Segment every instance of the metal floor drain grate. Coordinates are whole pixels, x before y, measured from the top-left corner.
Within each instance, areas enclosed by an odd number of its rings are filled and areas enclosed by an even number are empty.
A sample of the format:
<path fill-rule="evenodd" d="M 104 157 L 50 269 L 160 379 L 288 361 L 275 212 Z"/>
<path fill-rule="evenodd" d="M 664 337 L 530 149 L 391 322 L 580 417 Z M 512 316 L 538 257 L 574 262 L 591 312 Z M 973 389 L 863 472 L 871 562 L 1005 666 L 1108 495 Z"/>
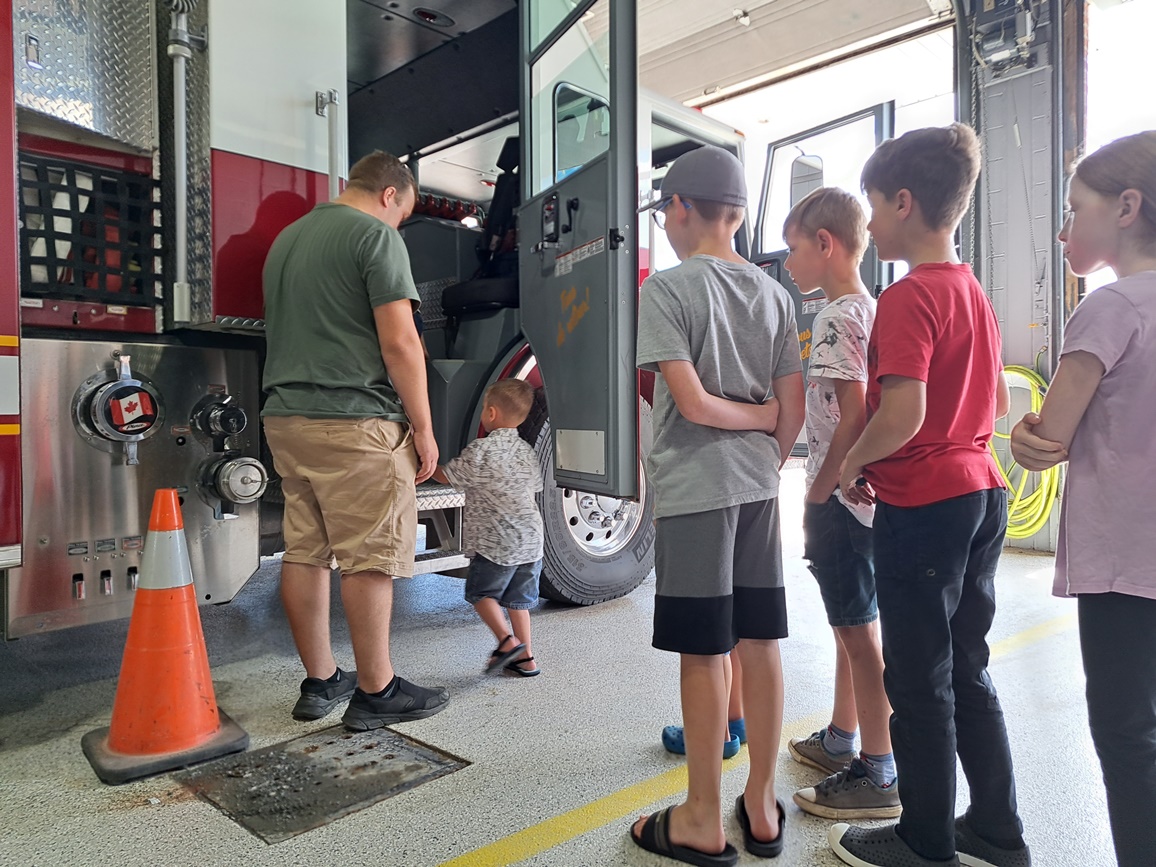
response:
<path fill-rule="evenodd" d="M 175 776 L 177 780 L 267 843 L 280 842 L 470 765 L 468 762 L 388 729 L 353 734 L 335 726 L 273 746 L 229 757 Z"/>

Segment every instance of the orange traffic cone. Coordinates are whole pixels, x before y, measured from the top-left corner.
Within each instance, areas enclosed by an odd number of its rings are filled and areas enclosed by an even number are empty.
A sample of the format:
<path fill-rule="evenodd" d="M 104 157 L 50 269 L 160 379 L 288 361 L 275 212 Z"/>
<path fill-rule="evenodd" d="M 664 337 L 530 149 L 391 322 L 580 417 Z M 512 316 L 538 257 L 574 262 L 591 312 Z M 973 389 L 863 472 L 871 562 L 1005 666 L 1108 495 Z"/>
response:
<path fill-rule="evenodd" d="M 160 489 L 155 494 L 110 726 L 89 732 L 82 739 L 82 749 L 101 781 L 117 784 L 246 749 L 249 736 L 216 705 L 176 489 Z"/>

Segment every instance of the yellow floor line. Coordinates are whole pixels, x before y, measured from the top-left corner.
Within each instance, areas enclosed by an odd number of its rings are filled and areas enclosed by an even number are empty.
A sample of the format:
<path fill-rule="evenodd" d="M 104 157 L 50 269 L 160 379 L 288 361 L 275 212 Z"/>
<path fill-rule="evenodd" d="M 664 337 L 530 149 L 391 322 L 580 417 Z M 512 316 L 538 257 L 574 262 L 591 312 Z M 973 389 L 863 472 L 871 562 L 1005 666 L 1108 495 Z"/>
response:
<path fill-rule="evenodd" d="M 1076 625 L 1077 617 L 1074 612 L 1042 623 L 1024 630 L 995 643 L 991 647 L 991 657 L 992 661 L 1049 637 L 1068 631 Z"/>
<path fill-rule="evenodd" d="M 513 834 L 478 849 L 442 863 L 440 867 L 505 867 L 524 860 L 612 822 L 636 816 L 648 806 L 686 790 L 687 784 L 686 764 L 681 764 L 670 770 L 620 790 L 612 794 Z M 828 712 L 793 722 L 783 733 L 780 749 L 785 749 L 788 738 L 805 736 L 827 722 Z M 748 765 L 748 754 L 745 745 L 738 755 L 724 763 L 724 775 Z"/>
<path fill-rule="evenodd" d="M 653 804 L 684 791 L 687 785 L 686 765 L 681 765 L 589 803 L 442 863 L 439 867 L 504 867 L 518 863 L 610 823 L 634 816 Z M 1076 623 L 1075 613 L 1041 623 L 991 645 L 991 661 L 1049 637 L 1069 630 Z M 781 746 L 784 750 L 789 738 L 806 736 L 827 722 L 829 714 L 825 711 L 784 725 Z M 737 757 L 724 763 L 724 774 L 743 768 L 749 760 L 745 746 Z"/>

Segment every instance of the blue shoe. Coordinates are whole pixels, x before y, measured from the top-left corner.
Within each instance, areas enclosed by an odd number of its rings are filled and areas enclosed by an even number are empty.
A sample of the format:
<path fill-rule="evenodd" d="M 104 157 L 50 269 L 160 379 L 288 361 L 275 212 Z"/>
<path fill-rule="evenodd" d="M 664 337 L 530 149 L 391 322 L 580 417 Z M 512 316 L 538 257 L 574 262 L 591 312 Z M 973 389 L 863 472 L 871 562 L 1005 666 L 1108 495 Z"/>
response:
<path fill-rule="evenodd" d="M 732 738 L 737 737 L 741 744 L 745 744 L 747 740 L 745 724 L 745 719 L 741 718 L 740 719 L 729 721 L 728 724 L 729 733 Z"/>
<path fill-rule="evenodd" d="M 685 755 L 686 749 L 684 735 L 684 730 L 682 726 L 668 725 L 662 731 L 662 742 L 664 747 L 668 752 L 679 755 Z M 732 758 L 740 751 L 742 743 L 739 737 L 732 733 L 730 739 L 723 743 L 722 755 L 724 759 Z"/>

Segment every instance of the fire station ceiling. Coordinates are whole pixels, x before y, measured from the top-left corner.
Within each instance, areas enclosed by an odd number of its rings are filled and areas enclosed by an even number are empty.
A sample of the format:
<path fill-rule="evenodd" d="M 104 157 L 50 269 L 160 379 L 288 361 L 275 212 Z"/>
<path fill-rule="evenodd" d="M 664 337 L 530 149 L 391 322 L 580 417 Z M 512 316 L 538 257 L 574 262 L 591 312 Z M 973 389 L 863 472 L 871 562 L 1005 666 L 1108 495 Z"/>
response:
<path fill-rule="evenodd" d="M 520 53 L 518 41 L 518 0 L 347 0 L 348 78 L 350 130 L 349 154 L 352 161 L 376 148 L 408 155 L 488 128 L 481 162 L 456 154 L 452 171 L 470 179 L 467 189 L 480 177 L 491 178 L 497 172 L 493 163 L 506 133 L 494 131 L 517 113 Z M 648 90 L 691 105 L 717 101 L 738 90 L 916 31 L 949 15 L 952 0 L 714 0 L 637 0 L 640 84 Z M 575 5 L 579 0 L 520 0 Z M 423 183 L 435 181 L 428 173 Z"/>
<path fill-rule="evenodd" d="M 768 79 L 817 58 L 834 56 L 950 14 L 950 0 L 759 0 L 638 0 L 640 76 L 642 85 L 665 96 L 695 104 L 763 79 Z M 515 10 L 518 0 L 347 0 L 348 87 L 351 94 L 426 54 Z M 516 14 L 508 18 L 516 29 Z M 473 69 L 471 73 L 484 74 L 485 69 Z M 577 0 L 559 0 L 573 5 Z"/>
<path fill-rule="evenodd" d="M 713 0 L 638 0 L 639 17 L 638 38 L 640 84 L 645 87 L 682 102 L 695 105 L 815 63 L 920 27 L 950 14 L 951 0 Z"/>
<path fill-rule="evenodd" d="M 419 57 L 480 27 L 516 8 L 516 0 L 429 0 L 425 2 L 410 0 L 347 0 L 348 90 L 352 93 L 392 72 L 402 68 Z"/>

